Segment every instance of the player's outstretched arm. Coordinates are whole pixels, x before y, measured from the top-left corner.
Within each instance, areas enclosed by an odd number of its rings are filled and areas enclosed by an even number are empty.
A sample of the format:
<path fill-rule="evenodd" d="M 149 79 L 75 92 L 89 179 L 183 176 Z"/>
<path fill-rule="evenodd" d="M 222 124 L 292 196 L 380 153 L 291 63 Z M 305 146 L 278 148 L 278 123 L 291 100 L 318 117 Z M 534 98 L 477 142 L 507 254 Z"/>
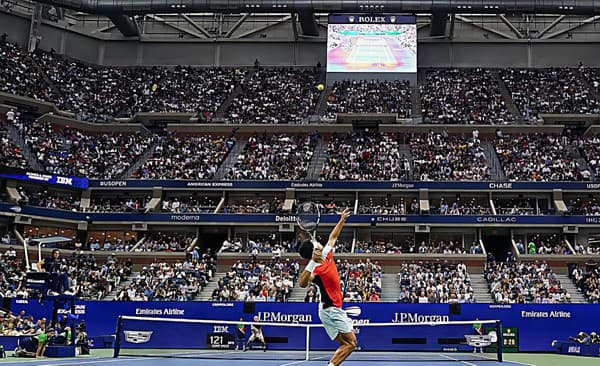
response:
<path fill-rule="evenodd" d="M 323 259 L 320 252 L 314 250 L 313 254 L 312 259 L 309 261 L 304 270 L 300 275 L 299 284 L 301 288 L 307 288 L 314 279 L 313 273 L 316 267 L 323 263 Z"/>
<path fill-rule="evenodd" d="M 329 237 L 329 239 L 327 245 L 333 247 L 334 247 L 339 235 L 341 232 L 343 228 L 343 226 L 346 220 L 350 215 L 351 214 L 351 210 L 350 208 L 346 208 L 341 214 L 340 220 L 332 231 Z"/>
<path fill-rule="evenodd" d="M 305 288 L 308 287 L 314 278 L 313 273 L 307 269 L 305 269 L 301 274 L 299 280 L 299 284 L 301 288 Z"/>

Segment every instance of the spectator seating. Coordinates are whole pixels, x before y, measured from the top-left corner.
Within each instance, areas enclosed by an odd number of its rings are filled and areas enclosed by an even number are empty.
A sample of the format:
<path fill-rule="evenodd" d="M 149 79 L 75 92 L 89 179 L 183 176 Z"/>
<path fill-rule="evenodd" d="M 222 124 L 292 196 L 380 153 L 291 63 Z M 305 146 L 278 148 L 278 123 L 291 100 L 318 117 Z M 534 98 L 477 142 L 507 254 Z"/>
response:
<path fill-rule="evenodd" d="M 421 86 L 422 112 L 423 118 L 426 123 L 461 124 L 506 124 L 514 122 L 515 118 L 508 110 L 498 85 L 498 81 L 489 70 L 481 69 L 453 69 L 443 70 L 428 70 L 426 78 L 426 84 Z"/>
<path fill-rule="evenodd" d="M 327 98 L 327 111 L 326 116 L 331 119 L 335 119 L 337 113 L 393 113 L 402 118 L 410 117 L 411 113 L 411 96 L 409 82 L 405 81 L 352 80 L 346 80 L 342 81 L 335 81 Z"/>
<path fill-rule="evenodd" d="M 316 143 L 309 135 L 290 135 L 282 134 L 264 135 L 253 135 L 242 152 L 238 157 L 235 164 L 224 178 L 235 180 L 274 180 L 278 179 L 289 180 L 300 180 L 306 177 L 309 164 L 313 154 Z"/>
<path fill-rule="evenodd" d="M 319 83 L 319 75 L 317 70 L 307 69 L 277 68 L 279 69 L 258 69 L 242 83 L 242 93 L 235 97 L 227 112 L 227 119 L 233 123 L 303 123 L 315 107 L 320 95 L 316 87 Z"/>
<path fill-rule="evenodd" d="M 495 139 L 495 149 L 508 180 L 513 181 L 570 181 L 590 179 L 590 173 L 583 174 L 574 158 L 571 148 L 571 139 L 566 136 L 549 135 L 544 133 L 534 133 L 536 134 L 512 136 L 505 135 L 502 139 Z"/>
<path fill-rule="evenodd" d="M 545 261 L 538 261 L 530 263 L 520 262 L 487 262 L 484 269 L 484 275 L 490 287 L 490 291 L 496 303 L 511 304 L 540 303 L 545 304 L 566 303 L 570 301 L 570 297 L 557 278 L 555 274 Z"/>
<path fill-rule="evenodd" d="M 174 133 L 170 133 L 165 137 L 159 140 L 151 157 L 139 168 L 133 174 L 132 178 L 145 179 L 188 179 L 195 180 L 212 179 L 221 164 L 235 143 L 234 139 L 221 136 L 206 135 L 202 136 L 181 136 Z"/>
<path fill-rule="evenodd" d="M 406 180 L 410 172 L 410 163 L 408 157 L 403 155 L 400 151 L 401 142 L 398 137 L 392 134 L 385 134 L 377 132 L 364 131 L 345 134 L 334 134 L 330 139 L 327 150 L 327 156 L 320 175 L 320 180 Z"/>
<path fill-rule="evenodd" d="M 269 261 L 250 261 L 238 260 L 231 268 L 223 278 L 219 279 L 217 287 L 211 295 L 211 300 L 218 301 L 251 301 L 286 302 L 293 288 L 299 272 L 299 265 L 297 262 L 275 258 Z"/>
<path fill-rule="evenodd" d="M 399 285 L 401 289 L 398 302 L 405 303 L 470 303 L 475 302 L 468 272 L 464 263 L 453 264 L 445 262 L 419 262 L 415 263 L 402 263 L 399 275 Z"/>
<path fill-rule="evenodd" d="M 584 83 L 578 70 L 565 68 L 556 68 L 552 69 L 506 69 L 501 71 L 501 75 L 515 103 L 520 110 L 525 121 L 538 122 L 540 113 L 565 114 L 581 114 L 598 113 L 600 109 L 599 103 Z"/>
<path fill-rule="evenodd" d="M 410 141 L 410 146 L 413 159 L 413 174 L 415 180 L 430 181 L 452 181 L 475 180 L 481 181 L 490 179 L 489 167 L 487 166 L 485 154 L 478 138 L 467 138 L 439 133 L 429 133 L 428 135 L 414 136 Z"/>

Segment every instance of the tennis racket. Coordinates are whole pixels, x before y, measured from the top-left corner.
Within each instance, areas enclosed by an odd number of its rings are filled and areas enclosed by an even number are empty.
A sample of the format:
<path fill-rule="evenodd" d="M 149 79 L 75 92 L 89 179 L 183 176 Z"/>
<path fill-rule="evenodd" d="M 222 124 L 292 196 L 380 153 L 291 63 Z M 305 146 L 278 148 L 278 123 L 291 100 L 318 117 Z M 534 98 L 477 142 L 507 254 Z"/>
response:
<path fill-rule="evenodd" d="M 296 220 L 299 227 L 304 231 L 308 233 L 313 241 L 317 240 L 316 239 L 316 230 L 320 221 L 320 211 L 317 204 L 313 202 L 308 201 L 303 203 L 298 206 Z"/>

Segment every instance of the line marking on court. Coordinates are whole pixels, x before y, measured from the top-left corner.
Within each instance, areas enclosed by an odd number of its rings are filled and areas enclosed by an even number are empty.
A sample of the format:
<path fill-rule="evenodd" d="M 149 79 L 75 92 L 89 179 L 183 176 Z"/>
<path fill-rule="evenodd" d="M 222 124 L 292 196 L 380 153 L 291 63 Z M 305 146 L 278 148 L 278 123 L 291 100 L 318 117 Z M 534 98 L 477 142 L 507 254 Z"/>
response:
<path fill-rule="evenodd" d="M 507 359 L 503 358 L 503 362 L 506 362 L 519 365 L 530 366 L 536 366 L 536 365 L 517 361 L 505 360 Z M 489 357 L 485 355 L 481 355 L 480 357 L 485 358 L 491 360 L 496 360 L 496 358 Z"/>
<path fill-rule="evenodd" d="M 44 366 L 50 366 L 55 364 L 44 364 L 43 362 L 61 361 L 60 360 L 44 359 L 35 359 L 33 360 L 17 360 L 13 362 L 1 363 L 2 364 L 9 364 L 7 365 L 16 364 L 22 364 L 37 363 Z M 108 357 L 104 356 L 77 356 L 77 359 L 71 358 L 62 358 L 62 360 L 67 361 L 72 361 L 74 362 L 82 359 L 85 360 L 90 360 L 105 359 Z M 39 363 L 42 362 L 42 364 Z"/>
<path fill-rule="evenodd" d="M 157 359 L 160 357 L 156 357 L 150 358 L 145 357 L 141 358 L 129 358 L 115 359 L 115 358 L 96 361 L 76 362 L 79 360 L 73 360 L 74 362 L 63 363 L 53 364 L 45 364 L 41 366 L 61 366 L 77 364 L 82 364 L 103 363 L 113 363 L 131 361 L 135 361 L 150 360 Z"/>
<path fill-rule="evenodd" d="M 439 355 L 445 358 L 449 359 L 453 361 L 458 362 L 471 366 L 478 366 L 478 365 L 466 361 L 462 361 L 453 357 L 447 355 L 441 354 Z"/>
<path fill-rule="evenodd" d="M 280 365 L 281 366 L 288 366 L 302 363 L 307 362 L 316 361 L 330 357 L 328 356 L 322 356 L 312 359 L 306 360 L 302 360 L 293 362 Z"/>

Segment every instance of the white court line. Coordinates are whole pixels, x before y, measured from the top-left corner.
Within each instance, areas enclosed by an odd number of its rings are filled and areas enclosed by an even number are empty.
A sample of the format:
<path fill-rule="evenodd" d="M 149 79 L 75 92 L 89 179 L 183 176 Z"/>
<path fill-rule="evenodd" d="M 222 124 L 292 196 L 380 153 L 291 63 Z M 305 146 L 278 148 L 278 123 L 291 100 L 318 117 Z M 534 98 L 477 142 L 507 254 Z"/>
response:
<path fill-rule="evenodd" d="M 323 359 L 329 357 L 327 356 L 322 356 L 317 358 L 306 360 L 297 361 L 280 365 L 281 366 L 288 366 L 302 363 L 307 362 L 315 361 Z"/>
<path fill-rule="evenodd" d="M 506 360 L 503 356 L 503 362 L 509 362 L 513 364 L 515 364 L 527 366 L 537 366 L 533 364 L 524 363 L 516 361 L 514 361 Z M 489 357 L 485 355 L 480 355 L 479 357 L 485 358 L 491 360 L 497 360 L 497 358 Z"/>
<path fill-rule="evenodd" d="M 45 359 L 25 360 L 21 360 L 15 361 L 15 363 L 22 364 L 36 363 L 41 365 L 42 366 L 50 366 L 55 364 L 44 364 L 43 362 L 50 362 L 54 361 L 54 360 L 47 358 Z M 96 359 L 105 359 L 108 357 L 106 356 L 95 356 L 91 357 L 89 356 L 78 356 L 79 359 L 91 360 Z M 74 362 L 72 363 L 78 363 L 80 362 L 75 362 L 78 360 L 71 357 L 72 358 L 64 358 L 62 359 L 66 361 L 69 360 Z M 40 364 L 41 361 L 42 363 Z"/>
<path fill-rule="evenodd" d="M 65 363 L 51 364 L 45 364 L 41 366 L 63 366 L 76 365 L 84 364 L 107 363 L 111 363 L 131 361 L 137 361 L 148 360 L 157 359 L 161 357 L 156 357 L 150 358 L 144 357 L 142 358 L 121 358 L 96 361 L 77 362 L 77 360 L 73 360 L 74 362 Z"/>
<path fill-rule="evenodd" d="M 460 361 L 460 360 L 453 357 L 447 355 L 441 354 L 440 356 L 444 357 L 445 358 L 449 359 L 453 361 L 460 362 L 467 365 L 472 366 L 479 366 L 475 364 L 465 361 Z"/>

